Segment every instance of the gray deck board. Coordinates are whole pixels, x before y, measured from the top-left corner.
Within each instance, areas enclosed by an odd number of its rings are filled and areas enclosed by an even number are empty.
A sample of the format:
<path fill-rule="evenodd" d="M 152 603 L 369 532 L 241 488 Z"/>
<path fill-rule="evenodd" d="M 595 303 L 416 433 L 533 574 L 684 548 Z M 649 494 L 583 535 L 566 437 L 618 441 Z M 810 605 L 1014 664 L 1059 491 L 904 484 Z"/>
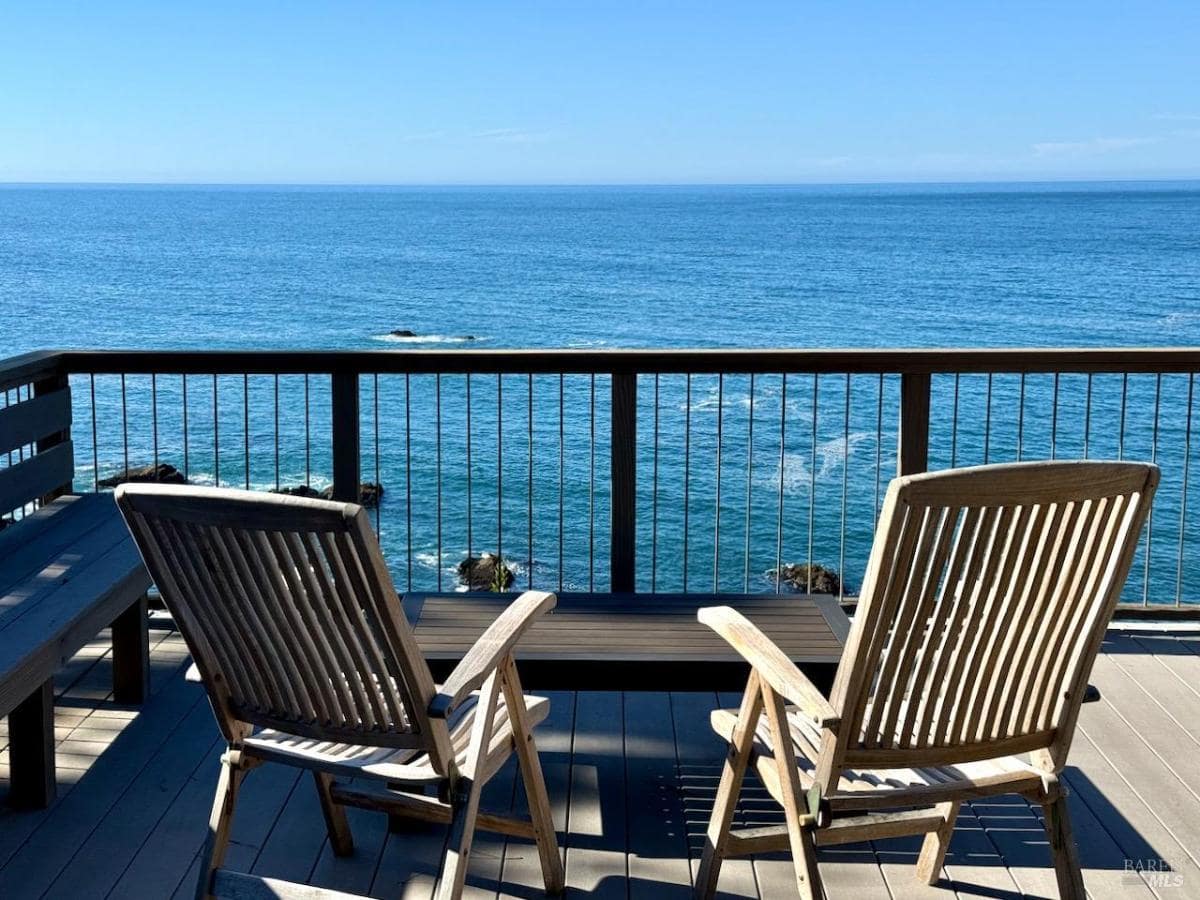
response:
<path fill-rule="evenodd" d="M 176 634 L 152 632 L 152 697 L 142 708 L 118 707 L 111 700 L 111 658 L 104 635 L 84 647 L 57 676 L 61 796 L 49 810 L 28 813 L 0 810 L 0 897 L 190 898 L 217 771 L 220 742 L 202 691 L 182 679 L 186 655 Z M 640 692 L 550 692 L 551 715 L 536 731 L 567 871 L 569 897 L 687 898 L 725 750 L 707 726 L 711 709 L 739 702 L 735 694 Z M 1200 640 L 1160 633 L 1112 633 L 1092 678 L 1104 699 L 1085 708 L 1065 779 L 1089 895 L 1098 899 L 1200 896 Z M 310 778 L 270 764 L 252 772 L 245 782 L 226 865 L 235 869 L 381 898 L 429 898 L 444 849 L 445 828 L 416 824 L 391 834 L 381 815 L 350 810 L 357 852 L 343 860 L 331 853 Z M 1038 810 L 1016 798 L 997 798 L 968 805 L 960 817 L 942 878 L 935 887 L 918 884 L 912 874 L 920 839 L 895 840 L 821 850 L 821 866 L 830 898 L 1012 898 L 1057 896 Z M 537 853 L 530 842 L 479 833 L 468 878 L 468 896 L 482 900 L 542 896 Z M 721 880 L 721 896 L 767 898 L 795 896 L 787 857 L 773 856 L 728 862 Z M 486 808 L 522 812 L 527 804 L 515 765 L 509 765 L 484 791 Z M 751 783 L 738 807 L 739 824 L 779 823 L 782 817 L 761 789 Z M 1124 860 L 1169 860 L 1183 886 L 1124 871 Z M 0 776 L 7 778 L 3 749 L 7 731 L 0 726 Z"/>

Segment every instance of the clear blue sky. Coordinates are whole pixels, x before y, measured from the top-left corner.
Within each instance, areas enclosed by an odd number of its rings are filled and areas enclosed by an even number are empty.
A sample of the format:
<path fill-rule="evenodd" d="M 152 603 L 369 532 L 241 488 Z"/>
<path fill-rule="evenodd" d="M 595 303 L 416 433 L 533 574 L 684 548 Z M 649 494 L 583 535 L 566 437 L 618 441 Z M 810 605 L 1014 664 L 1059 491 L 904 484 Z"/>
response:
<path fill-rule="evenodd" d="M 11 2 L 0 16 L 0 181 L 379 183 L 807 182 L 1200 177 L 1200 2 L 898 2 L 575 2 L 323 3 Z"/>

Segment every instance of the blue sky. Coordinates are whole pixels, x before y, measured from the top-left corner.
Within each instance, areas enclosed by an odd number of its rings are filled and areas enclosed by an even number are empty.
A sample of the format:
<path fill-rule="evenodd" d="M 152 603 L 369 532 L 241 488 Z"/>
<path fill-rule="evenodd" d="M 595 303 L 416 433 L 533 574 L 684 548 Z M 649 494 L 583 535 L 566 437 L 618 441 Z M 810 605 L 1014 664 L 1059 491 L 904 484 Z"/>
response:
<path fill-rule="evenodd" d="M 605 183 L 910 181 L 1200 177 L 1200 1 L 1183 2 L 910 3 L 744 2 L 341 3 L 21 3 L 5 0 L 0 29 L 0 181 L 271 183 Z"/>

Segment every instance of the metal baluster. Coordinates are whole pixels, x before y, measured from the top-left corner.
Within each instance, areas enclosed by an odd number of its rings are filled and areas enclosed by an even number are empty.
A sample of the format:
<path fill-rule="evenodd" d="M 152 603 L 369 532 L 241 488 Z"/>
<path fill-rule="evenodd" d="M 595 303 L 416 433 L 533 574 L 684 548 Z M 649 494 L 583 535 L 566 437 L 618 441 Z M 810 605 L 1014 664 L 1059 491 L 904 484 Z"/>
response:
<path fill-rule="evenodd" d="M 744 564 L 743 592 L 749 593 L 750 552 L 751 546 L 751 513 L 752 491 L 752 477 L 754 433 L 755 374 L 751 372 L 750 376 L 749 399 L 749 408 L 747 440 L 747 469 L 746 492 Z"/>
<path fill-rule="evenodd" d="M 1050 455 L 1052 460 L 1056 459 L 1057 428 L 1060 380 L 1060 374 L 1055 371 L 1053 380 L 1052 418 L 1051 427 L 1051 438 Z"/>
<path fill-rule="evenodd" d="M 251 484 L 250 461 L 249 432 L 249 408 L 248 375 L 244 373 L 243 378 L 243 408 L 244 416 L 243 426 L 244 448 L 245 470 L 245 486 L 248 491 Z"/>
<path fill-rule="evenodd" d="M 1089 459 L 1090 434 L 1090 430 L 1093 384 L 1093 376 L 1090 372 L 1087 377 L 1087 382 L 1085 404 L 1085 413 L 1083 454 L 1084 459 Z"/>
<path fill-rule="evenodd" d="M 374 511 L 377 540 L 381 533 L 381 510 L 383 493 L 380 470 L 379 403 L 379 378 L 378 373 L 373 373 L 373 434 L 374 478 L 377 489 L 377 498 Z M 441 568 L 439 558 L 439 580 Z"/>
<path fill-rule="evenodd" d="M 310 391 L 309 376 L 306 372 L 304 376 L 304 397 L 305 419 L 305 485 L 311 487 L 311 435 L 310 412 Z"/>
<path fill-rule="evenodd" d="M 811 594 L 812 583 L 813 551 L 815 524 L 815 496 L 818 438 L 817 430 L 818 414 L 819 374 L 813 373 L 813 382 L 812 413 L 811 419 L 812 425 L 812 437 L 810 471 L 807 558 L 808 566 L 807 570 L 806 593 Z"/>
<path fill-rule="evenodd" d="M 440 592 L 443 587 L 443 505 L 442 482 L 442 403 L 441 372 L 435 374 L 435 429 L 436 433 L 435 452 L 436 477 L 437 551 L 437 587 Z"/>
<path fill-rule="evenodd" d="M 779 594 L 781 585 L 784 497 L 784 483 L 786 448 L 787 373 L 781 373 L 780 444 L 778 483 L 777 545 L 776 550 L 775 585 L 775 592 Z"/>
<path fill-rule="evenodd" d="M 276 490 L 280 489 L 280 414 L 279 391 L 279 374 L 274 374 L 273 379 L 273 425 L 274 477 Z"/>
<path fill-rule="evenodd" d="M 1194 386 L 1195 377 L 1194 373 L 1189 373 L 1188 382 L 1187 408 L 1185 426 L 1185 441 L 1183 465 L 1182 487 L 1177 562 L 1176 592 L 1175 605 L 1180 606 L 1182 602 L 1182 583 L 1185 542 L 1185 530 L 1187 519 L 1188 484 L 1190 471 L 1190 446 L 1192 427 L 1192 413 Z"/>
<path fill-rule="evenodd" d="M 124 470 L 127 476 L 129 468 L 129 449 L 128 438 L 127 405 L 126 378 L 125 372 L 120 374 L 121 393 L 122 425 Z"/>
<path fill-rule="evenodd" d="M 722 372 L 718 376 L 718 405 L 716 455 L 715 465 L 716 469 L 714 535 L 713 588 L 714 593 L 719 592 L 719 562 L 720 540 L 721 498 L 721 465 L 723 434 L 723 410 L 724 376 Z"/>
<path fill-rule="evenodd" d="M 1146 523 L 1143 589 L 1143 606 L 1148 605 L 1148 596 L 1152 550 L 1152 538 L 1154 514 L 1153 504 L 1151 504 Z M 1159 435 L 1159 420 L 1161 400 L 1162 374 L 1157 372 L 1152 433 L 1151 462 L 1157 464 L 1158 443 Z"/>
<path fill-rule="evenodd" d="M 467 523 L 467 556 L 471 559 L 473 552 L 473 542 L 472 461 L 471 419 L 472 413 L 471 390 L 471 375 L 468 371 L 466 375 L 465 388 L 466 410 L 466 451 L 467 501 L 466 515 Z"/>
<path fill-rule="evenodd" d="M 405 372 L 405 483 L 406 505 L 406 541 L 407 563 L 407 590 L 412 591 L 413 574 L 412 507 L 411 476 L 411 386 L 410 373 Z"/>
<path fill-rule="evenodd" d="M 218 379 L 216 374 L 212 375 L 212 392 L 214 433 L 213 440 L 214 462 L 214 482 L 217 487 L 220 487 L 219 456 L 219 420 L 218 397 Z"/>
<path fill-rule="evenodd" d="M 659 409 L 660 377 L 659 373 L 655 373 L 654 380 L 654 419 L 653 452 L 652 503 L 652 528 L 651 593 L 656 592 L 657 546 L 658 530 L 658 485 L 659 463 Z"/>
<path fill-rule="evenodd" d="M 985 416 L 984 449 L 983 461 L 985 465 L 988 464 L 990 457 L 990 427 L 992 407 L 993 379 L 993 374 L 988 372 L 987 379 Z"/>
<path fill-rule="evenodd" d="M 1022 372 L 1020 376 L 1019 391 L 1018 426 L 1017 433 L 1017 460 L 1021 462 L 1023 454 L 1024 407 L 1025 403 L 1026 374 Z"/>
<path fill-rule="evenodd" d="M 153 460 L 156 480 L 158 479 L 159 463 L 158 411 L 156 377 L 156 373 L 151 373 L 151 394 L 152 416 Z"/>
<path fill-rule="evenodd" d="M 595 376 L 593 372 L 590 377 L 590 471 L 589 494 L 589 591 L 594 591 L 594 541 L 595 519 L 595 461 L 596 453 L 595 400 L 596 396 L 595 387 Z"/>
<path fill-rule="evenodd" d="M 846 525 L 847 525 L 847 502 L 848 494 L 849 446 L 851 399 L 851 378 L 848 372 L 845 377 L 845 398 L 843 432 L 843 472 L 841 502 L 841 529 L 839 553 L 839 602 L 844 598 Z"/>
<path fill-rule="evenodd" d="M 878 376 L 876 453 L 875 468 L 874 497 L 874 521 L 877 526 L 880 510 L 880 497 L 882 450 L 882 430 L 884 386 L 884 375 L 881 371 Z"/>
<path fill-rule="evenodd" d="M 951 468 L 955 468 L 957 463 L 957 439 L 960 389 L 960 373 L 955 373 L 954 378 L 954 388 L 952 414 L 951 455 L 951 459 L 950 464 Z M 879 507 L 878 502 L 878 490 L 877 492 L 876 502 L 877 516 Z"/>
<path fill-rule="evenodd" d="M 1123 374 L 1121 398 L 1119 427 L 1118 438 L 1118 459 L 1123 461 L 1124 455 L 1124 447 L 1127 401 L 1128 373 Z"/>
<path fill-rule="evenodd" d="M 184 373 L 181 377 L 182 381 L 182 416 L 183 438 L 183 458 L 184 474 L 185 482 L 189 477 L 189 427 L 187 375 Z M 94 414 L 94 381 L 93 383 L 93 416 Z"/>
<path fill-rule="evenodd" d="M 559 373 L 559 486 L 558 497 L 558 586 L 561 593 L 564 583 L 564 517 L 565 495 L 565 416 L 564 412 L 565 404 L 565 374 Z"/>
<path fill-rule="evenodd" d="M 502 547 L 503 489 L 503 397 L 502 389 L 503 376 L 501 372 L 497 377 L 497 535 L 497 560 L 501 565 L 503 560 Z"/>
<path fill-rule="evenodd" d="M 533 373 L 529 372 L 526 377 L 526 384 L 528 389 L 529 399 L 529 484 L 527 489 L 528 507 L 526 514 L 529 519 L 529 587 L 533 589 Z"/>
<path fill-rule="evenodd" d="M 682 572 L 683 592 L 687 593 L 688 587 L 689 516 L 690 496 L 690 430 L 691 408 L 691 372 L 686 375 L 685 409 L 685 444 L 683 506 L 683 537 Z"/>
<path fill-rule="evenodd" d="M 93 459 L 94 492 L 99 492 L 97 419 L 95 389 L 95 374 L 89 374 L 90 404 Z M 186 437 L 185 439 L 185 478 L 186 474 Z M 11 466 L 11 453 L 9 461 Z M 186 412 L 184 420 L 186 424 Z"/>

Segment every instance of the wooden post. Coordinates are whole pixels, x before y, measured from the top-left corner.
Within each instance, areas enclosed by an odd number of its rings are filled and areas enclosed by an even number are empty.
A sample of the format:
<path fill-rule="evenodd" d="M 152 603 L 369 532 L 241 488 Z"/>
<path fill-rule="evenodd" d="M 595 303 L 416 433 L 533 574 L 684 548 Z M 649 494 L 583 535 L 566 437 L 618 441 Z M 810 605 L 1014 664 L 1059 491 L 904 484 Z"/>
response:
<path fill-rule="evenodd" d="M 144 594 L 113 621 L 111 629 L 113 660 L 113 690 L 115 702 L 122 704 L 141 704 L 149 694 L 149 650 L 148 607 L 147 598 Z"/>
<path fill-rule="evenodd" d="M 20 809 L 38 809 L 47 807 L 56 797 L 54 718 L 54 702 L 53 679 L 47 679 L 9 713 L 10 805 Z"/>
<path fill-rule="evenodd" d="M 33 392 L 35 397 L 51 393 L 61 389 L 70 392 L 69 379 L 67 373 L 58 372 L 41 378 L 33 382 Z M 70 439 L 69 422 L 68 429 L 44 436 L 37 441 L 36 449 L 39 454 Z M 73 489 L 73 482 L 68 482 L 57 487 L 39 499 L 42 504 L 48 504 L 62 495 L 70 493 Z"/>
<path fill-rule="evenodd" d="M 930 416 L 931 375 L 924 373 L 904 373 L 901 380 L 901 392 L 898 459 L 898 475 L 908 475 L 927 471 Z"/>
<path fill-rule="evenodd" d="M 352 373 L 333 373 L 331 385 L 332 419 L 333 493 L 333 500 L 345 502 L 360 502 L 360 438 L 359 393 L 358 374 Z"/>
<path fill-rule="evenodd" d="M 611 470 L 612 488 L 611 517 L 610 590 L 614 593 L 634 592 L 635 586 L 636 531 L 637 375 L 633 372 L 613 373 L 611 388 Z"/>

